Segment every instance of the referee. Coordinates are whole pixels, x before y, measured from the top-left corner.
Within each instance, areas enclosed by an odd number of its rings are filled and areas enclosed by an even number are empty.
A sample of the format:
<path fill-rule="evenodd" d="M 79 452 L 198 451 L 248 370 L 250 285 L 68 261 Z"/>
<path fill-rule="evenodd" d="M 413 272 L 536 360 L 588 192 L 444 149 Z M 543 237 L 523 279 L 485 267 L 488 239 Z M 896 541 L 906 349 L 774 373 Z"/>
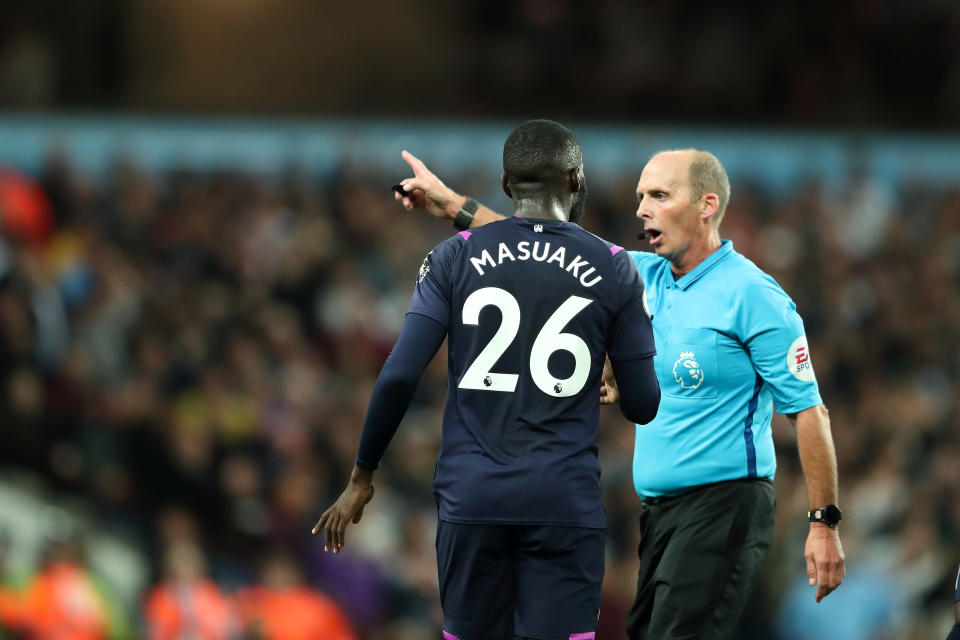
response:
<path fill-rule="evenodd" d="M 810 530 L 806 545 L 807 572 L 818 602 L 842 582 L 844 557 L 836 528 L 838 523 L 836 462 L 828 418 L 820 397 L 800 316 L 781 286 L 719 237 L 719 227 L 731 193 L 726 171 L 713 154 L 689 149 L 657 153 L 645 166 L 637 186 L 638 216 L 654 253 L 631 252 L 645 282 L 659 356 L 654 360 L 662 390 L 661 410 L 651 424 L 637 426 L 633 473 L 635 487 L 644 504 L 641 519 L 640 567 L 636 599 L 627 620 L 629 638 L 725 638 L 732 632 L 768 553 L 774 534 L 775 497 L 772 485 L 776 463 L 770 424 L 774 407 L 794 423 L 810 501 Z"/>
<path fill-rule="evenodd" d="M 658 416 L 649 425 L 637 425 L 633 481 L 644 506 L 641 516 L 640 566 L 636 599 L 628 617 L 627 630 L 631 640 L 670 638 L 726 638 L 731 634 L 768 553 L 774 533 L 775 498 L 772 485 L 776 464 L 770 425 L 774 406 L 794 424 L 808 492 L 810 528 L 805 547 L 806 569 L 817 603 L 843 582 L 844 556 L 837 529 L 840 517 L 836 460 L 828 415 L 820 397 L 801 320 L 792 301 L 776 282 L 719 237 L 719 229 L 730 195 L 729 179 L 718 159 L 704 151 L 689 149 L 657 153 L 647 164 L 638 183 L 638 214 L 654 253 L 630 252 L 645 282 L 658 354 L 654 359 L 662 395 Z M 447 187 L 416 158 L 403 152 L 415 175 L 402 182 L 410 195 L 401 198 L 406 209 L 421 205 L 433 216 L 455 218 L 465 198 Z M 473 215 L 472 227 L 500 218 L 483 206 Z M 602 401 L 617 402 L 616 389 L 611 387 Z"/>

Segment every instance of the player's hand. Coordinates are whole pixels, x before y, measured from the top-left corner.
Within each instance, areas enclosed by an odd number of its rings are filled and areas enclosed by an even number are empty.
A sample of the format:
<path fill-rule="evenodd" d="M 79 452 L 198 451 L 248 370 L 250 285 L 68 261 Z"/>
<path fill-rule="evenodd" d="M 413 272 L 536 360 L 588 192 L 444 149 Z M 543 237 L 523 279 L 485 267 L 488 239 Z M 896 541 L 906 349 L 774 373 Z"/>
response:
<path fill-rule="evenodd" d="M 817 586 L 816 599 L 818 603 L 842 583 L 845 569 L 845 557 L 837 529 L 832 529 L 821 523 L 811 523 L 810 531 L 805 546 L 805 553 L 807 572 L 810 586 Z"/>
<path fill-rule="evenodd" d="M 603 405 L 615 404 L 619 402 L 620 396 L 618 387 L 612 371 L 612 366 L 609 358 L 606 358 L 603 370 L 600 393 L 600 404 Z"/>
<path fill-rule="evenodd" d="M 401 155 L 414 172 L 414 176 L 400 182 L 408 195 L 402 195 L 394 191 L 394 198 L 401 202 L 406 210 L 410 211 L 415 207 L 422 208 L 435 217 L 454 219 L 467 198 L 458 194 L 448 187 L 417 158 L 408 152 L 404 150 Z"/>
<path fill-rule="evenodd" d="M 356 524 L 361 520 L 365 505 L 370 502 L 374 494 L 374 486 L 371 481 L 373 472 L 363 472 L 358 476 L 357 471 L 363 471 L 355 468 L 348 485 L 336 502 L 322 514 L 319 520 L 312 530 L 312 534 L 324 533 L 324 551 L 332 551 L 337 554 L 345 543 L 345 530 L 350 522 Z"/>

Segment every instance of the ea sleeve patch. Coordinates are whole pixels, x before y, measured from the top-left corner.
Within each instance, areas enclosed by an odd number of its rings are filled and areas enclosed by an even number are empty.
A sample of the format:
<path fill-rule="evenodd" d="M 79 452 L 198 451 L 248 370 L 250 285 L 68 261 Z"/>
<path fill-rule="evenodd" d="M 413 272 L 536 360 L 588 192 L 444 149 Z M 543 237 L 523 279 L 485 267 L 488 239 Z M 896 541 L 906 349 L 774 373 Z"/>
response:
<path fill-rule="evenodd" d="M 810 357 L 808 344 L 805 336 L 799 336 L 791 345 L 788 351 L 787 358 L 787 367 L 791 374 L 797 379 L 804 382 L 811 382 L 815 381 L 815 375 Z"/>

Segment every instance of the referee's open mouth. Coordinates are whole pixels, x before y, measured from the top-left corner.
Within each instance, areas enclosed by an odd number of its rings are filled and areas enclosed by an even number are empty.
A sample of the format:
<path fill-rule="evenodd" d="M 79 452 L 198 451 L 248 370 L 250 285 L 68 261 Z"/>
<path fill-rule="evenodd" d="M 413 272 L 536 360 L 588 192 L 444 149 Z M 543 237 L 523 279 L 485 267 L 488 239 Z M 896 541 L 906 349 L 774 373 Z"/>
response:
<path fill-rule="evenodd" d="M 662 232 L 660 230 L 652 228 L 645 228 L 644 231 L 649 241 L 652 246 L 656 246 L 659 242 L 662 236 Z"/>

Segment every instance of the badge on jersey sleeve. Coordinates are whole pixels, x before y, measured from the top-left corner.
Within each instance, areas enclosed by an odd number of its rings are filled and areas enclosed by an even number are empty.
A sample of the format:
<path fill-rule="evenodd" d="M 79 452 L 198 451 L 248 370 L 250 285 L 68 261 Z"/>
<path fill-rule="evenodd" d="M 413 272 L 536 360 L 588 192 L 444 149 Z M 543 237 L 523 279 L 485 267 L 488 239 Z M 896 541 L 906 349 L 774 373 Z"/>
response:
<path fill-rule="evenodd" d="M 430 271 L 430 255 L 434 252 L 430 250 L 424 259 L 417 276 L 417 284 L 421 283 L 426 276 Z"/>
<path fill-rule="evenodd" d="M 787 366 L 791 374 L 797 379 L 804 382 L 811 382 L 815 381 L 815 375 L 810 357 L 808 344 L 805 336 L 799 336 L 791 345 L 788 351 L 787 358 Z"/>

